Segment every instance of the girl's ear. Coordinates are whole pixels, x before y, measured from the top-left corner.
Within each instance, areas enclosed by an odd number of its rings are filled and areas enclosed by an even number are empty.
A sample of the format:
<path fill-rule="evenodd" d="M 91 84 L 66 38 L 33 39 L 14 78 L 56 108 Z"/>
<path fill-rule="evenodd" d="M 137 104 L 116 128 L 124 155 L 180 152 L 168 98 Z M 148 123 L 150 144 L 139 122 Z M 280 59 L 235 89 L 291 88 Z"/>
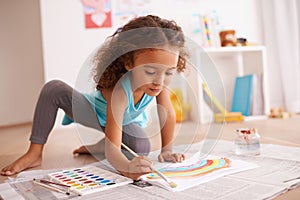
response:
<path fill-rule="evenodd" d="M 128 65 L 125 65 L 125 67 L 127 71 L 131 71 L 133 67 Z"/>

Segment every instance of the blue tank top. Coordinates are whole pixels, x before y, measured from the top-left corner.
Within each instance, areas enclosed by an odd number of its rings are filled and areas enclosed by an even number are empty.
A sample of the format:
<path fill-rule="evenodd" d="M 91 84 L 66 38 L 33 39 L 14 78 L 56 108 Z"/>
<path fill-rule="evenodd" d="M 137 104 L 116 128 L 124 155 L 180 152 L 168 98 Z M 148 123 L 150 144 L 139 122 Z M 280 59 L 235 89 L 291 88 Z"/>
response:
<path fill-rule="evenodd" d="M 129 75 L 122 79 L 121 82 L 123 88 L 126 94 L 127 99 L 128 103 L 124 113 L 123 120 L 123 125 L 127 125 L 131 123 L 135 123 L 142 127 L 145 127 L 147 123 L 147 114 L 145 110 L 148 105 L 150 104 L 154 97 L 144 94 L 140 101 L 135 105 L 134 104 L 134 99 Z M 107 103 L 105 99 L 103 97 L 101 91 L 95 91 L 95 92 L 87 94 L 83 94 L 85 97 L 91 104 L 96 112 L 97 117 L 99 122 L 101 126 L 106 126 L 106 111 Z M 62 124 L 65 125 L 69 124 L 73 122 L 72 118 L 71 120 L 66 114 L 63 119 Z"/>

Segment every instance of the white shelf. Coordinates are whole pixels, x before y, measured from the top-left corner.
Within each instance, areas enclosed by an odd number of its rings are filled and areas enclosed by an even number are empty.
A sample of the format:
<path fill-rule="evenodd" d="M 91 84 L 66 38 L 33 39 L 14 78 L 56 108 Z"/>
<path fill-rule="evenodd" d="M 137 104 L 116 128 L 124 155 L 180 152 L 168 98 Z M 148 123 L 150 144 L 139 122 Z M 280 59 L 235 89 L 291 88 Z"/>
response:
<path fill-rule="evenodd" d="M 244 52 L 258 51 L 262 51 L 266 49 L 265 48 L 264 46 L 236 46 L 234 47 L 218 47 L 204 48 L 203 50 L 208 53 L 214 53 L 212 54 L 223 53 L 227 53 Z"/>
<path fill-rule="evenodd" d="M 236 77 L 251 74 L 262 74 L 263 78 L 264 106 L 263 115 L 267 115 L 269 112 L 269 98 L 268 77 L 266 57 L 266 48 L 263 46 L 242 46 L 238 47 L 230 47 L 208 48 L 201 52 L 195 53 L 200 54 L 196 59 L 196 64 L 198 69 L 192 69 L 190 73 L 187 77 L 187 87 L 189 103 L 191 106 L 191 121 L 198 121 L 201 123 L 206 123 L 213 120 L 213 113 L 204 102 L 202 88 L 202 83 L 204 82 L 208 83 L 208 87 L 213 89 L 212 93 L 218 99 L 224 99 L 225 94 L 225 107 L 229 112 L 231 109 L 231 103 L 234 87 Z M 209 70 L 215 70 L 215 72 L 209 72 Z"/>

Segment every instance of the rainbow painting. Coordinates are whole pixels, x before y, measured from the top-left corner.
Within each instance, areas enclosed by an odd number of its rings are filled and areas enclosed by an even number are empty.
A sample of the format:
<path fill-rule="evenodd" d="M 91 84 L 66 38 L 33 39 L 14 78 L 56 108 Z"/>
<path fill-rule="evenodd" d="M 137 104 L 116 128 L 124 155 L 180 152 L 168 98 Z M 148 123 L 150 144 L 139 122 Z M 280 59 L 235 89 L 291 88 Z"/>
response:
<path fill-rule="evenodd" d="M 230 160 L 227 158 L 220 158 L 218 159 L 213 159 L 201 160 L 189 165 L 185 165 L 178 167 L 169 167 L 163 168 L 159 170 L 161 172 L 166 176 L 170 178 L 189 178 L 202 176 L 204 175 L 221 169 L 230 167 Z M 156 173 L 152 173 L 147 175 L 148 180 L 149 179 L 156 179 L 160 178 Z"/>
<path fill-rule="evenodd" d="M 152 184 L 163 188 L 173 192 L 182 191 L 199 185 L 235 173 L 255 168 L 257 167 L 257 165 L 247 162 L 226 157 L 210 156 L 204 159 L 200 159 L 200 155 L 196 154 L 195 155 L 186 160 L 181 163 L 168 163 L 167 166 L 162 163 L 157 163 L 157 167 L 158 171 L 165 175 L 168 179 L 177 185 L 177 187 L 172 188 L 165 180 L 161 178 L 155 173 L 146 174 L 142 176 L 142 179 Z"/>

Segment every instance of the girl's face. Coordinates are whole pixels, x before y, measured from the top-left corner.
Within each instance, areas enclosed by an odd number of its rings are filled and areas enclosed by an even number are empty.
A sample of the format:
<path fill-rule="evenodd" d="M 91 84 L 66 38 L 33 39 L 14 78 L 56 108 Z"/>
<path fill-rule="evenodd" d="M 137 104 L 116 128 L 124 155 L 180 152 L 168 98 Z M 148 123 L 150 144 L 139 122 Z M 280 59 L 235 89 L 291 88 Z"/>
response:
<path fill-rule="evenodd" d="M 179 55 L 178 53 L 163 51 L 165 50 L 146 50 L 139 53 L 135 56 L 134 65 L 131 69 L 132 71 L 133 83 L 132 83 L 134 92 L 138 90 L 143 92 L 151 96 L 156 96 L 162 91 L 164 87 L 168 86 L 172 79 L 174 73 L 175 73 Z"/>

